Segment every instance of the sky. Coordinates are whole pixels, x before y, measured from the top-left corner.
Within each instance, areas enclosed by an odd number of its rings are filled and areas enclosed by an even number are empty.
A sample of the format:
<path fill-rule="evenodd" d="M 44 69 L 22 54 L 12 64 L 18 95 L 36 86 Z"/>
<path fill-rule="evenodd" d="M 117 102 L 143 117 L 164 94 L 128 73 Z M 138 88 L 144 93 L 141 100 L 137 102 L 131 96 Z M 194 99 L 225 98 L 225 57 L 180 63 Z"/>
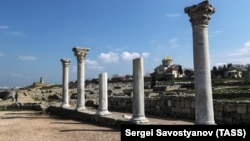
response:
<path fill-rule="evenodd" d="M 44 78 L 45 83 L 54 84 L 62 84 L 62 64 L 59 59 L 68 58 L 71 60 L 69 68 L 69 81 L 75 81 L 77 78 L 77 61 L 72 50 L 75 47 L 89 48 L 90 49 L 86 57 L 85 64 L 85 79 L 97 78 L 100 73 L 107 72 L 109 79 L 114 75 L 122 76 L 128 74 L 132 74 L 132 59 L 142 57 L 144 70 L 145 75 L 152 73 L 157 66 L 161 65 L 161 61 L 165 56 L 169 56 L 173 58 L 175 64 L 181 65 L 185 68 L 193 68 L 193 54 L 192 29 L 188 15 L 184 12 L 184 8 L 201 2 L 203 0 L 0 0 L 0 87 L 23 87 L 39 81 L 40 77 Z M 211 15 L 208 28 L 210 66 L 217 66 L 230 63 L 243 65 L 250 64 L 250 0 L 209 0 L 210 4 L 215 8 L 215 13 Z"/>

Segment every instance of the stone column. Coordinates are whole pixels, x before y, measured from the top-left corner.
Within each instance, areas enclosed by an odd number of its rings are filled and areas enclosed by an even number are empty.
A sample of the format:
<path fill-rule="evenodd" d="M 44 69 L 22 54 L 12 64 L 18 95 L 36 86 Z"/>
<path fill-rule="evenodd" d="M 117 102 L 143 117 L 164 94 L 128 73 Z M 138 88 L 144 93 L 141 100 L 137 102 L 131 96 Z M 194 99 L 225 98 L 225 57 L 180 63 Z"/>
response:
<path fill-rule="evenodd" d="M 102 116 L 106 115 L 110 115 L 111 114 L 108 110 L 108 90 L 107 73 L 103 73 L 99 74 L 99 103 L 98 110 L 96 114 Z"/>
<path fill-rule="evenodd" d="M 71 106 L 69 104 L 69 100 L 68 96 L 69 98 L 68 91 L 69 93 L 68 84 L 68 79 L 69 81 L 68 77 L 69 79 L 68 75 L 69 65 L 71 61 L 70 59 L 64 58 L 62 59 L 61 60 L 63 68 L 63 72 L 62 75 L 63 73 L 62 78 L 63 76 L 62 85 L 63 85 L 62 92 L 62 103 L 61 107 L 63 108 L 67 108 Z"/>
<path fill-rule="evenodd" d="M 132 122 L 137 123 L 141 123 L 148 122 L 148 121 L 145 116 L 144 101 L 144 79 L 143 62 L 143 58 L 137 58 L 133 60 L 133 99 L 133 114 L 131 120 Z"/>
<path fill-rule="evenodd" d="M 76 109 L 77 111 L 84 110 L 86 109 L 85 104 L 85 59 L 87 54 L 89 50 L 88 48 L 83 48 L 75 47 L 71 50 L 73 50 L 75 57 L 76 55 L 77 61 L 77 104 Z"/>
<path fill-rule="evenodd" d="M 198 124 L 204 124 L 206 125 L 215 124 L 214 118 L 213 103 L 212 92 L 211 79 L 209 50 L 208 35 L 208 25 L 210 18 L 211 15 L 215 12 L 215 8 L 214 8 L 210 5 L 208 1 L 204 1 L 200 3 L 199 4 L 188 7 L 185 8 L 185 13 L 187 13 L 190 18 L 190 21 L 192 25 L 193 37 L 193 49 L 194 69 L 194 73 L 195 81 L 194 79 L 195 87 L 195 123 Z"/>

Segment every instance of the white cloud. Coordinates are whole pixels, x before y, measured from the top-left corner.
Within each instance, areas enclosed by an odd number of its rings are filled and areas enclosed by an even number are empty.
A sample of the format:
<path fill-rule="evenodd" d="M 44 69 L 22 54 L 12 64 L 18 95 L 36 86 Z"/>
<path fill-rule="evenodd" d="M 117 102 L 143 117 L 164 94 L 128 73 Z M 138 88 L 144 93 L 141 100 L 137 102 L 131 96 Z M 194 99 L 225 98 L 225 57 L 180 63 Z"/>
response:
<path fill-rule="evenodd" d="M 140 57 L 140 54 L 135 52 L 131 53 L 127 52 L 123 52 L 121 55 L 122 60 L 129 61 L 135 58 Z"/>
<path fill-rule="evenodd" d="M 151 54 L 148 52 L 144 52 L 140 55 L 139 53 L 135 52 L 129 52 L 125 51 L 120 54 L 120 55 L 117 53 L 115 53 L 111 51 L 108 53 L 101 53 L 98 58 L 103 62 L 107 63 L 112 62 L 118 62 L 119 60 L 120 59 L 124 61 L 130 61 L 141 56 L 145 58 L 146 58 Z M 96 62 L 91 62 L 94 63 L 98 63 Z"/>
<path fill-rule="evenodd" d="M 213 32 L 215 34 L 219 34 L 223 32 L 218 30 Z"/>
<path fill-rule="evenodd" d="M 170 48 L 174 48 L 179 47 L 178 40 L 178 38 L 173 38 L 169 40 L 168 41 L 169 45 L 170 43 Z"/>
<path fill-rule="evenodd" d="M 24 37 L 27 35 L 23 33 L 18 31 L 11 31 L 6 33 L 13 36 Z"/>
<path fill-rule="evenodd" d="M 118 62 L 119 60 L 119 55 L 118 54 L 111 51 L 108 53 L 101 53 L 98 58 L 102 61 L 106 63 L 114 62 Z"/>
<path fill-rule="evenodd" d="M 234 52 L 227 55 L 228 56 L 238 56 L 250 54 L 250 41 L 247 41 L 244 45 L 244 47 L 238 50 L 234 51 Z"/>
<path fill-rule="evenodd" d="M 24 76 L 22 74 L 14 73 L 9 74 L 12 76 L 10 77 L 20 78 Z"/>
<path fill-rule="evenodd" d="M 8 26 L 0 26 L 0 29 L 8 29 L 10 27 Z"/>
<path fill-rule="evenodd" d="M 127 47 L 122 47 L 124 48 L 119 48 L 113 49 L 118 52 L 120 51 L 123 51 L 127 49 Z"/>
<path fill-rule="evenodd" d="M 213 37 L 222 33 L 222 31 L 218 30 L 214 31 L 213 30 L 210 34 L 209 32 L 209 37 Z"/>
<path fill-rule="evenodd" d="M 104 67 L 100 65 L 97 61 L 88 59 L 87 58 L 85 62 L 88 69 L 91 69 L 100 70 L 104 69 Z"/>
<path fill-rule="evenodd" d="M 87 38 L 83 40 L 85 44 L 86 43 L 92 43 L 96 41 L 96 40 L 91 38 Z"/>
<path fill-rule="evenodd" d="M 156 40 L 152 40 L 148 41 L 148 43 L 153 44 L 159 42 Z"/>
<path fill-rule="evenodd" d="M 33 61 L 37 60 L 37 58 L 33 56 L 18 56 L 18 59 L 25 61 Z"/>
<path fill-rule="evenodd" d="M 4 54 L 0 52 L 0 57 L 4 56 Z"/>
<path fill-rule="evenodd" d="M 244 45 L 248 47 L 250 47 L 250 41 L 247 41 Z"/>
<path fill-rule="evenodd" d="M 166 14 L 167 17 L 176 18 L 174 17 L 178 17 L 182 14 L 178 13 L 173 13 L 175 14 Z"/>
<path fill-rule="evenodd" d="M 145 59 L 146 58 L 151 54 L 148 52 L 143 52 L 142 55 Z"/>
<path fill-rule="evenodd" d="M 249 64 L 250 60 L 250 57 L 238 57 L 236 58 L 232 58 L 228 59 L 229 62 L 227 63 L 241 64 Z"/>

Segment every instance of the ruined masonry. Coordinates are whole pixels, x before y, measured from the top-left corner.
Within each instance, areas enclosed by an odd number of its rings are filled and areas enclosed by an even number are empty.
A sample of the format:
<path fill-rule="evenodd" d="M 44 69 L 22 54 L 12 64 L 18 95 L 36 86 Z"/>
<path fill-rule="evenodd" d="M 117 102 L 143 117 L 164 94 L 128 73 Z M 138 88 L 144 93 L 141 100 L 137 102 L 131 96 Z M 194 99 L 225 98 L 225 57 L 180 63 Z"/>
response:
<path fill-rule="evenodd" d="M 211 15 L 215 12 L 215 8 L 210 5 L 208 1 L 204 1 L 199 4 L 184 8 L 185 13 L 187 13 L 190 18 L 193 34 L 193 49 L 194 69 L 195 81 L 194 79 L 195 87 L 195 124 L 211 125 L 215 124 L 214 117 L 212 91 L 211 81 L 209 53 L 208 34 L 208 25 Z M 129 118 L 129 121 L 137 124 L 149 122 L 145 116 L 144 93 L 143 58 L 135 58 L 133 61 L 133 80 L 132 117 Z M 86 56 L 89 50 L 88 48 L 83 48 L 75 47 L 72 49 L 77 60 L 77 100 L 76 111 L 86 110 L 85 103 L 85 69 L 84 64 Z M 99 89 L 100 93 L 99 98 L 99 106 L 96 115 L 101 116 L 108 115 L 112 114 L 108 110 L 107 83 L 107 73 L 100 73 L 99 76 L 100 83 L 99 84 Z M 68 100 L 68 68 L 70 60 L 65 58 L 61 60 L 63 67 L 63 95 L 62 108 L 69 107 Z"/>

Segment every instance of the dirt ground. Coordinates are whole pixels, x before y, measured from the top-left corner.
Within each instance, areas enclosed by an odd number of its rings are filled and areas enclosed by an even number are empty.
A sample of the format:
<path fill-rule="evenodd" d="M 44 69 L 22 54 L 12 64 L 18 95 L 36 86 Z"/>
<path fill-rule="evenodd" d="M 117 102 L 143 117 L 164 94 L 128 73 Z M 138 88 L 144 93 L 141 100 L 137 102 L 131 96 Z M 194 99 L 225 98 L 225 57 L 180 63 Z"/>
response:
<path fill-rule="evenodd" d="M 73 120 L 68 119 L 64 119 L 50 115 L 45 114 L 41 114 L 41 112 L 33 111 L 15 111 L 0 111 L 0 141 L 120 141 L 120 130 L 93 124 L 93 123 L 84 122 L 80 122 Z M 19 102 L 22 103 L 37 102 L 28 96 L 25 96 L 21 94 L 19 97 Z M 14 103 L 11 99 L 3 101 L 0 101 L 0 105 L 10 105 Z"/>
<path fill-rule="evenodd" d="M 75 120 L 64 119 L 56 117 L 52 117 L 48 115 L 42 115 L 38 112 L 32 111 L 0 111 L 0 141 L 105 141 L 120 141 L 120 131 L 116 129 L 105 127 L 98 125 L 94 125 L 93 123 L 83 122 L 73 121 Z"/>
<path fill-rule="evenodd" d="M 38 111 L 16 111 L 10 110 L 12 111 L 0 111 L 0 141 L 120 141 L 120 130 L 87 122 L 80 122 L 73 120 L 60 118 L 53 115 L 43 114 Z M 174 119 L 161 119 L 154 117 L 147 117 L 151 122 L 156 124 L 177 125 L 191 125 L 194 123 L 191 121 L 180 120 Z M 21 95 L 20 94 L 19 101 L 21 103 L 38 102 L 27 96 Z M 15 103 L 10 100 L 0 101 L 0 105 L 9 105 Z M 121 116 L 125 113 L 113 112 L 111 113 L 123 117 Z M 131 113 L 128 115 L 131 116 Z"/>

